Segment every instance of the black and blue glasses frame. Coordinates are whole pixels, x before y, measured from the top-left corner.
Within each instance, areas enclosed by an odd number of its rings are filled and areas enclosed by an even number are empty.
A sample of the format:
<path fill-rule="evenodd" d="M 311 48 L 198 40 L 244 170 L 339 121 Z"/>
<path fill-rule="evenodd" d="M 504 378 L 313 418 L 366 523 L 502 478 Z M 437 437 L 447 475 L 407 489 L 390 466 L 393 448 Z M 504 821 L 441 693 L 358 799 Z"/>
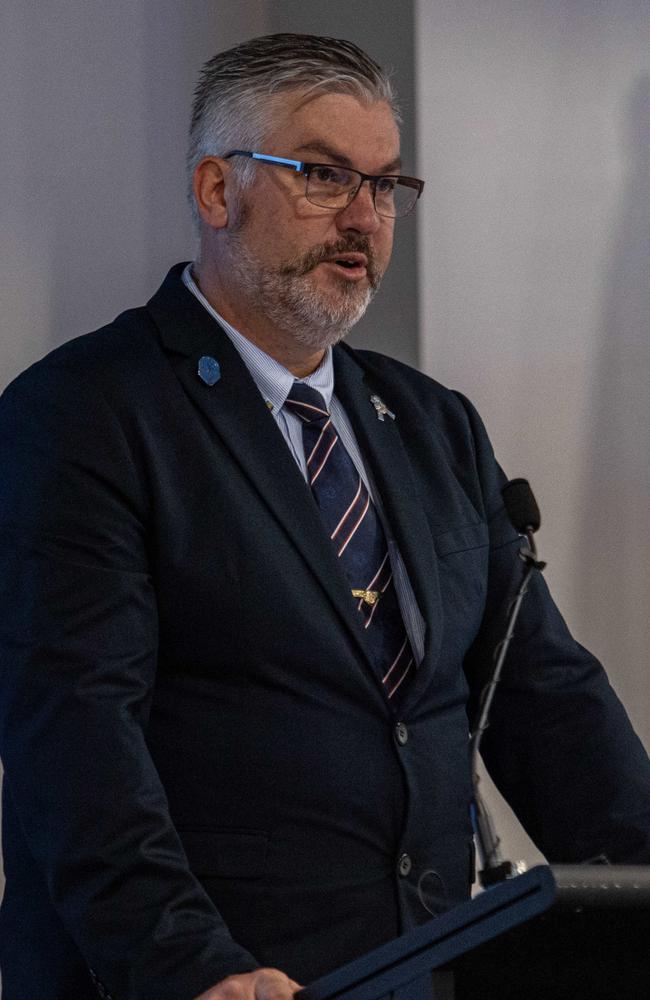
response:
<path fill-rule="evenodd" d="M 236 156 L 244 156 L 262 162 L 285 167 L 305 176 L 307 184 L 306 195 L 309 201 L 309 181 L 312 170 L 326 168 L 345 171 L 359 178 L 358 183 L 353 184 L 347 192 L 347 203 L 335 206 L 314 202 L 316 205 L 334 210 L 339 210 L 351 202 L 365 181 L 370 183 L 376 210 L 378 214 L 396 218 L 405 216 L 411 211 L 421 194 L 424 186 L 424 181 L 411 177 L 387 174 L 373 175 L 366 174 L 354 168 L 344 167 L 329 163 L 310 163 L 282 157 L 242 150 L 231 150 L 222 157 L 226 159 Z M 401 187 L 409 189 L 412 193 L 410 201 L 404 205 L 402 211 L 398 214 L 389 214 L 376 206 L 377 184 L 382 180 L 390 181 Z"/>

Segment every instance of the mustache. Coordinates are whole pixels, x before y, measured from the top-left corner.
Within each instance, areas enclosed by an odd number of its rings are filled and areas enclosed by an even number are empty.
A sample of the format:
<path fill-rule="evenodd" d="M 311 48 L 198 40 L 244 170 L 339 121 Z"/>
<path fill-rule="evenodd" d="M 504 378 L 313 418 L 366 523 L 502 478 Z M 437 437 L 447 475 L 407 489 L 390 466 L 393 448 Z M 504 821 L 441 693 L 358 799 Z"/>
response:
<path fill-rule="evenodd" d="M 377 287 L 381 278 L 381 274 L 378 269 L 375 255 L 369 241 L 366 237 L 360 237 L 348 236 L 334 242 L 319 244 L 295 258 L 285 263 L 278 269 L 282 275 L 301 276 L 306 274 L 322 262 L 329 260 L 338 254 L 356 252 L 365 254 L 367 261 L 367 270 L 369 282 L 373 288 Z"/>

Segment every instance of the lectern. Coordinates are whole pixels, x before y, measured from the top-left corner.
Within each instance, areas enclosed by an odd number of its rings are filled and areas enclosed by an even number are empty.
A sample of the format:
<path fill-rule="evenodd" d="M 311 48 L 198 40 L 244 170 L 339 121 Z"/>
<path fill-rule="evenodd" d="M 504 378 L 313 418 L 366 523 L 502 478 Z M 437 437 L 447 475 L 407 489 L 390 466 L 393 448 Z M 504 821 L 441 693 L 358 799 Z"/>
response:
<path fill-rule="evenodd" d="M 650 1000 L 650 868 L 638 866 L 541 866 L 494 886 L 432 920 L 311 983 L 296 996 L 301 1000 L 377 1000 L 389 994 L 415 1000 L 550 1000 Z M 437 996 L 432 981 L 433 970 L 453 970 L 453 983 L 447 980 Z"/>
<path fill-rule="evenodd" d="M 473 950 L 465 952 L 454 964 L 455 1000 L 495 999 L 506 1000 L 650 1000 L 650 866 L 579 865 L 575 866 L 553 866 L 551 870 L 556 884 L 556 899 L 551 908 Z"/>

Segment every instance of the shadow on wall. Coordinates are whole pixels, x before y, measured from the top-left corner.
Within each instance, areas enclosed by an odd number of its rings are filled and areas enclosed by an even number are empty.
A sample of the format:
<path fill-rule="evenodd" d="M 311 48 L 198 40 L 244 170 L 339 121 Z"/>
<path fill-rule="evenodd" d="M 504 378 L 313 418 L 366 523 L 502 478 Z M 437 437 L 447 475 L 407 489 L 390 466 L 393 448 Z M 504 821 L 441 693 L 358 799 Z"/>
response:
<path fill-rule="evenodd" d="M 650 77 L 641 77 L 631 92 L 624 109 L 624 142 L 627 168 L 608 258 L 594 380 L 591 389 L 590 429 L 584 478 L 583 528 L 576 564 L 577 603 L 593 648 L 602 657 L 639 733 L 650 746 L 650 686 L 644 666 L 648 666 L 650 641 L 650 536 L 648 529 L 650 493 Z"/>

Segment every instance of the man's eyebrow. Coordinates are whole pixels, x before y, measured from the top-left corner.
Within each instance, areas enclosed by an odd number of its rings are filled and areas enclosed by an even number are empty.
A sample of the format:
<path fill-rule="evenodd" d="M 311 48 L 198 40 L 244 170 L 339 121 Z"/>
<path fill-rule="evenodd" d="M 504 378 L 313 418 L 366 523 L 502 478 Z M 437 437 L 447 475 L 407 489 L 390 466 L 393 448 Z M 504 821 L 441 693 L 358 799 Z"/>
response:
<path fill-rule="evenodd" d="M 318 140 L 314 140 L 306 143 L 296 148 L 296 152 L 312 152 L 324 156 L 329 160 L 346 167 L 354 168 L 353 163 L 348 157 L 326 143 Z M 388 174 L 400 169 L 402 164 L 401 157 L 398 156 L 378 170 L 379 175 Z"/>

